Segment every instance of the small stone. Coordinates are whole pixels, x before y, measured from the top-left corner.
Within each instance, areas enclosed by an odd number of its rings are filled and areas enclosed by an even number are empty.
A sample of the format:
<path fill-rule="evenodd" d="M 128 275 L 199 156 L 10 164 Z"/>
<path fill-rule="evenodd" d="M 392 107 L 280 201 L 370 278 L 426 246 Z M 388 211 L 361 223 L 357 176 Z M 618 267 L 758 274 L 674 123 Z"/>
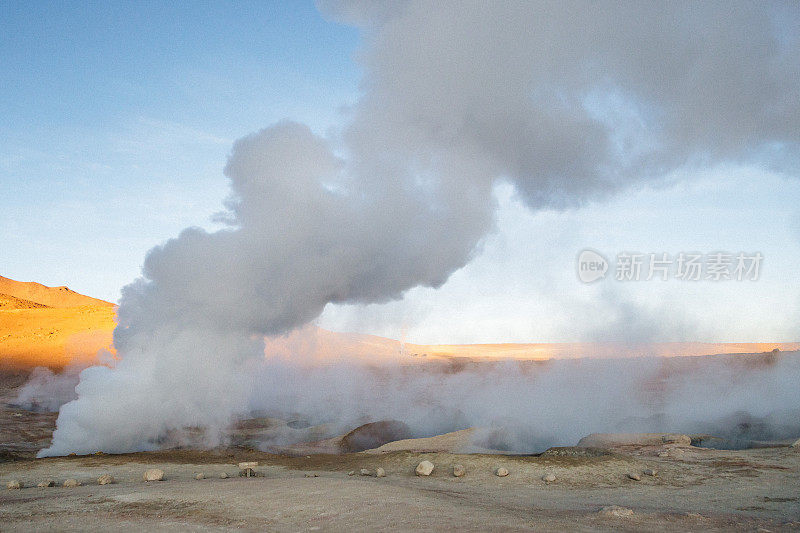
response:
<path fill-rule="evenodd" d="M 543 476 L 541 479 L 547 483 L 551 483 L 555 481 L 556 480 L 556 476 L 552 473 L 548 473 Z"/>
<path fill-rule="evenodd" d="M 379 466 L 376 470 L 376 477 L 381 478 L 386 477 L 386 474 L 384 469 L 380 467 Z"/>
<path fill-rule="evenodd" d="M 628 473 L 627 476 L 630 479 L 635 481 L 639 481 L 641 480 L 641 476 L 639 474 L 635 473 Z"/>
<path fill-rule="evenodd" d="M 41 488 L 54 487 L 55 485 L 55 481 L 51 479 L 47 479 L 37 484 L 37 487 Z"/>
<path fill-rule="evenodd" d="M 419 463 L 415 470 L 416 475 L 421 476 L 429 476 L 435 468 L 434 464 L 430 461 L 424 460 Z"/>
<path fill-rule="evenodd" d="M 353 476 L 355 475 L 355 471 L 350 471 L 346 474 L 349 476 Z"/>
<path fill-rule="evenodd" d="M 201 480 L 205 478 L 204 473 L 196 473 L 194 477 L 197 480 Z"/>
<path fill-rule="evenodd" d="M 598 513 L 607 517 L 621 518 L 633 516 L 634 513 L 632 509 L 614 505 L 615 506 L 607 506 L 602 508 Z"/>
<path fill-rule="evenodd" d="M 81 483 L 75 479 L 68 479 L 63 482 L 63 487 L 73 488 L 81 485 Z"/>
<path fill-rule="evenodd" d="M 18 480 L 10 480 L 6 485 L 7 489 L 12 490 L 17 490 L 23 488 L 24 486 L 23 482 L 22 482 Z"/>
<path fill-rule="evenodd" d="M 109 474 L 104 474 L 99 477 L 97 481 L 99 485 L 105 485 L 114 483 L 114 478 Z"/>
<path fill-rule="evenodd" d="M 650 468 L 643 470 L 643 474 L 654 477 L 657 476 L 658 471 L 654 469 Z"/>
<path fill-rule="evenodd" d="M 362 468 L 359 473 L 360 473 L 361 476 L 370 476 L 371 474 L 371 472 L 367 469 Z"/>
<path fill-rule="evenodd" d="M 500 467 L 496 469 L 495 474 L 499 477 L 505 477 L 509 475 L 509 471 L 505 468 L 504 467 Z"/>
<path fill-rule="evenodd" d="M 222 472 L 219 474 L 219 478 L 222 479 L 226 479 L 228 478 L 228 474 L 226 472 Z"/>
<path fill-rule="evenodd" d="M 162 481 L 164 477 L 164 472 L 160 469 L 149 469 L 144 472 L 143 477 L 144 481 L 147 482 L 158 481 Z"/>
<path fill-rule="evenodd" d="M 466 474 L 466 470 L 463 464 L 457 464 L 453 466 L 453 476 L 456 477 L 462 477 Z"/>
<path fill-rule="evenodd" d="M 304 477 L 308 478 L 312 478 L 319 477 L 319 474 L 315 473 L 306 473 L 305 472 Z"/>
<path fill-rule="evenodd" d="M 661 451 L 663 452 L 659 452 L 657 455 L 662 458 L 669 457 L 669 452 L 665 451 Z"/>

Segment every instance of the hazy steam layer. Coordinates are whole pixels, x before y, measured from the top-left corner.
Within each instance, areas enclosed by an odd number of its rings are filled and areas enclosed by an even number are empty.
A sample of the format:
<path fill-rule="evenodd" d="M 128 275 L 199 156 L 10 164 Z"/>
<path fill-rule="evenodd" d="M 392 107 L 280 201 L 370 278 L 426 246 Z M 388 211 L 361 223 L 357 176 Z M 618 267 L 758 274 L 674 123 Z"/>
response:
<path fill-rule="evenodd" d="M 800 432 L 800 396 L 794 391 L 800 376 L 800 355 L 796 352 L 774 356 L 716 356 L 677 358 L 589 359 L 540 362 L 430 362 L 403 366 L 394 364 L 373 366 L 360 361 L 323 365 L 301 354 L 292 358 L 273 358 L 265 362 L 259 374 L 260 387 L 251 400 L 251 408 L 278 418 L 305 419 L 311 424 L 332 424 L 340 435 L 366 422 L 392 419 L 405 421 L 416 436 L 430 436 L 472 427 L 495 428 L 500 441 L 474 444 L 528 453 L 540 452 L 551 446 L 575 445 L 581 437 L 594 432 L 668 432 L 711 434 L 725 440 L 726 446 L 746 446 L 752 440 L 795 439 Z M 271 444 L 288 444 L 280 440 Z"/>
<path fill-rule="evenodd" d="M 223 217 L 230 227 L 212 234 L 193 227 L 147 254 L 142 277 L 124 289 L 114 341 L 121 360 L 114 368 L 90 368 L 82 373 L 76 400 L 62 407 L 53 445 L 44 455 L 98 451 L 117 452 L 151 448 L 171 429 L 190 426 L 224 427 L 233 415 L 246 411 L 254 390 L 269 386 L 248 370 L 263 357 L 263 335 L 286 332 L 318 316 L 328 302 L 388 302 L 414 286 L 439 286 L 469 261 L 493 222 L 492 185 L 498 180 L 509 180 L 531 208 L 565 207 L 606 195 L 636 181 L 659 179 L 679 166 L 768 155 L 770 165 L 786 165 L 800 142 L 800 71 L 796 4 L 738 3 L 632 4 L 436 2 L 325 4 L 325 12 L 363 28 L 363 95 L 334 145 L 297 123 L 282 122 L 236 142 L 225 170 L 233 190 Z"/>

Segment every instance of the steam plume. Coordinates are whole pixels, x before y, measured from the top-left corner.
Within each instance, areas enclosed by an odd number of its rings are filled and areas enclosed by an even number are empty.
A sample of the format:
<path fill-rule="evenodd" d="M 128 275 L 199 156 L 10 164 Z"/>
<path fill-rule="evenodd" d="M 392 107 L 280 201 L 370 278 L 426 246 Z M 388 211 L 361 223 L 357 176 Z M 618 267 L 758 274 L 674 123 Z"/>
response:
<path fill-rule="evenodd" d="M 337 140 L 322 138 L 305 126 L 287 120 L 236 141 L 225 170 L 233 189 L 221 219 L 229 226 L 212 234 L 193 227 L 147 254 L 141 278 L 123 290 L 114 342 L 121 359 L 113 368 L 87 368 L 76 390 L 79 399 L 62 406 L 52 447 L 42 455 L 103 451 L 116 452 L 153 448 L 169 430 L 187 426 L 224 427 L 235 414 L 246 412 L 256 384 L 249 369 L 263 359 L 263 335 L 281 334 L 314 319 L 328 303 L 379 303 L 399 298 L 413 286 L 438 287 L 470 260 L 493 225 L 492 186 L 501 179 L 510 182 L 531 209 L 562 208 L 597 199 L 640 181 L 656 182 L 679 166 L 767 156 L 775 166 L 791 164 L 800 140 L 800 72 L 797 4 L 738 3 L 600 4 L 553 2 L 488 4 L 484 2 L 343 2 L 321 6 L 326 14 L 362 28 L 363 94 Z"/>

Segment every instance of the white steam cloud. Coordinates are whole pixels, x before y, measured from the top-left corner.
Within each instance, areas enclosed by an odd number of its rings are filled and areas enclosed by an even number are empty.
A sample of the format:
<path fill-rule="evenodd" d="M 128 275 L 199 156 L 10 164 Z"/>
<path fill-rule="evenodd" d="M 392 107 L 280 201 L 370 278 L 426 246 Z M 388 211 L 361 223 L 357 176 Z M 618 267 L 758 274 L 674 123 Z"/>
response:
<path fill-rule="evenodd" d="M 303 125 L 286 120 L 236 142 L 225 170 L 233 189 L 222 218 L 230 227 L 212 234 L 193 227 L 146 255 L 142 278 L 124 288 L 114 342 L 121 360 L 112 368 L 94 367 L 82 372 L 76 400 L 62 406 L 52 447 L 42 455 L 152 449 L 172 429 L 194 426 L 211 427 L 209 445 L 234 416 L 245 413 L 262 389 L 279 390 L 284 384 L 259 378 L 265 335 L 280 334 L 315 319 L 328 303 L 379 303 L 398 298 L 415 286 L 438 287 L 470 260 L 493 225 L 492 186 L 501 179 L 511 183 L 530 208 L 564 208 L 608 195 L 637 181 L 657 181 L 676 167 L 758 157 L 779 168 L 795 163 L 800 135 L 799 5 L 788 3 L 737 3 L 431 2 L 325 2 L 323 12 L 362 29 L 363 93 L 341 135 L 322 139 Z"/>

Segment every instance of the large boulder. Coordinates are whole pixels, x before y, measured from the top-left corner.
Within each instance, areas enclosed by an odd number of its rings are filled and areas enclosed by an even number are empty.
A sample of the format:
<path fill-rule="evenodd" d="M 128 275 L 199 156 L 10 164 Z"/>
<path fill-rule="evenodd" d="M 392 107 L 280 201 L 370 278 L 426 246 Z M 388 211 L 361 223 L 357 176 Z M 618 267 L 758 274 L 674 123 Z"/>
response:
<path fill-rule="evenodd" d="M 23 488 L 24 484 L 19 480 L 9 480 L 6 485 L 8 490 L 17 490 Z"/>
<path fill-rule="evenodd" d="M 687 435 L 671 433 L 593 433 L 581 439 L 576 446 L 581 447 L 605 448 L 619 446 L 659 446 L 667 444 L 690 446 L 693 439 Z"/>
<path fill-rule="evenodd" d="M 71 488 L 80 486 L 81 484 L 80 482 L 75 479 L 68 479 L 63 482 L 63 487 Z"/>
<path fill-rule="evenodd" d="M 114 483 L 114 478 L 109 474 L 102 474 L 98 479 L 98 484 L 101 485 L 105 485 Z"/>
<path fill-rule="evenodd" d="M 405 423 L 395 420 L 384 420 L 365 424 L 356 428 L 342 437 L 339 445 L 341 450 L 346 453 L 358 452 L 379 447 L 390 442 L 411 438 L 412 434 L 410 429 Z"/>

